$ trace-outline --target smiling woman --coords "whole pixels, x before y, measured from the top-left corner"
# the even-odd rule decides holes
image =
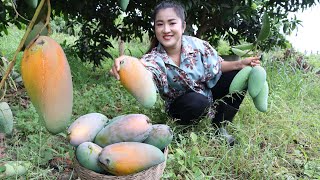
[[[298,30],[293,33],[288,38],[288,39],[292,44],[295,49],[301,52],[308,54],[316,53],[320,53],[320,48],[319,44],[320,40],[320,36],[319,31],[320,27],[320,23],[319,19],[320,15],[320,4],[317,4],[317,5],[311,8],[304,11],[300,11],[294,14],[302,21],[302,26],[298,28]]]
[[[195,37],[184,35],[186,25],[185,18],[185,12],[183,6],[177,2],[173,1],[161,1],[155,8],[153,14],[155,38],[155,43],[151,44],[151,48],[140,60],[146,69],[151,73],[157,89],[161,97],[165,102],[165,109],[169,116],[178,120],[177,122],[184,125],[196,123],[204,116],[209,115],[212,125],[220,128],[219,132],[227,137],[227,141],[231,146],[234,142],[234,138],[226,133],[226,130],[222,127],[225,121],[231,121],[238,111],[245,94],[228,94],[230,84],[235,75],[243,68],[247,66],[255,66],[260,64],[259,57],[252,57],[244,59],[240,61],[224,61],[217,53],[217,52],[208,42]],[[119,79],[120,66],[120,62],[130,57],[121,56],[116,59],[110,73]],[[217,111],[214,116],[213,111]]]

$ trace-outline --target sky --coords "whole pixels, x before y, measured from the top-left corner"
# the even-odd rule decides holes
[[[292,44],[295,49],[301,52],[305,53],[317,53],[317,51],[320,55],[320,4],[317,4],[317,5],[307,9],[302,12],[299,12],[295,13],[298,19],[302,20],[302,26],[298,26],[298,31],[293,33],[289,36],[287,37],[288,39]]]

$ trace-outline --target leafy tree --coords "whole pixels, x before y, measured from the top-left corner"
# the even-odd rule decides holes
[[[268,50],[275,46],[285,46],[286,42],[285,38],[281,31],[288,35],[302,22],[297,19],[288,17],[288,13],[308,8],[316,4],[319,0],[265,0],[241,0],[237,1],[223,0],[180,0],[185,7],[187,12],[187,28],[186,33],[208,40],[212,45],[216,46],[220,38],[224,38],[232,45],[238,44],[241,40],[251,42],[255,41],[260,30],[261,26],[261,17],[264,12],[268,13],[272,22],[272,33],[261,48]],[[81,27],[79,38],[75,47],[81,59],[91,61],[95,66],[99,66],[105,57],[111,58],[110,54],[105,49],[112,47],[108,39],[111,38],[120,38],[123,40],[128,41],[134,38],[142,38],[146,32],[152,38],[154,35],[151,16],[154,6],[161,1],[135,0],[130,0],[125,16],[120,24],[116,22],[123,13],[120,7],[119,1],[109,0],[85,0],[81,1],[73,0],[67,0],[63,1],[52,1],[53,16],[62,16],[66,21],[66,26],[72,29],[75,24],[80,23]],[[5,32],[10,22],[19,26],[19,23],[29,23],[21,17],[15,18],[16,14],[12,7],[11,0],[0,0],[0,33]],[[33,14],[26,5],[25,0],[16,0],[17,9],[20,14],[30,20]],[[195,34],[194,25],[198,28]]]

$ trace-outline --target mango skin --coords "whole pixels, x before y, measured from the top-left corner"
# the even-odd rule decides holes
[[[157,99],[156,88],[156,87],[151,74],[142,64],[138,59],[134,58],[129,58],[129,57],[120,62],[120,71],[119,69],[120,81],[121,83],[128,92],[141,104],[145,107],[147,108],[151,108],[155,103]]]
[[[139,172],[161,163],[165,161],[165,155],[161,150],[154,146],[148,144],[137,142],[120,142],[104,147],[100,153],[99,158],[100,166],[105,170],[110,173],[118,176],[127,175]]]
[[[72,123],[68,129],[68,134],[67,138],[71,145],[75,146],[75,147],[79,145],[84,142],[92,142],[100,130],[105,126],[109,119],[104,115],[100,113],[90,113],[81,116]]]
[[[150,120],[146,115],[140,114],[130,114],[122,116],[116,117],[110,121],[96,136],[94,142],[95,143],[102,147],[104,147],[108,145],[120,142],[141,142],[145,140],[148,136],[152,128],[152,125]]]
[[[240,92],[244,90],[248,87],[248,83],[249,75],[252,69],[252,67],[250,66],[246,66],[246,67],[239,71],[234,78],[231,83],[229,88],[229,92],[232,93],[236,92]]]
[[[264,68],[260,66],[256,66],[254,67],[253,67],[250,73],[248,81],[248,91],[251,97],[254,98],[257,96],[262,89],[266,80],[266,72]]]
[[[0,133],[5,133],[7,135],[11,134],[13,130],[13,115],[11,109],[7,103],[5,102],[0,102]]]
[[[156,125],[152,125],[152,129],[147,139],[142,142],[155,146],[161,150],[162,150],[170,144],[173,138],[173,133],[171,129],[168,125],[162,124],[154,124]]]
[[[48,131],[53,134],[58,134],[66,129],[68,121],[71,119],[73,102],[73,88],[70,68],[66,57],[62,48],[56,41],[49,37],[45,36],[40,36],[29,48],[24,51],[23,58],[21,64],[21,73],[24,85],[33,105],[34,105],[41,120]]]
[[[103,149],[99,146],[91,142],[84,142],[77,147],[76,152],[76,157],[78,161],[81,165],[82,166],[88,169],[98,173],[103,173],[105,172],[103,168],[100,167],[98,158],[100,153],[102,150]]]
[[[254,104],[258,111],[259,110],[261,112],[266,112],[268,108],[268,99],[269,87],[267,81],[264,84],[264,85],[262,89],[259,93],[253,100]]]

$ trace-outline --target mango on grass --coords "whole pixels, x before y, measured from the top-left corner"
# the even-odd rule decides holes
[[[161,150],[154,146],[148,144],[137,142],[122,142],[109,145],[103,148],[99,156],[100,166],[108,172],[118,176],[127,175],[139,172],[161,163],[165,161],[165,155]]]
[[[142,142],[155,146],[161,150],[162,150],[170,144],[173,138],[173,133],[171,129],[168,125],[162,124],[154,124],[156,125],[152,125],[152,129],[147,138],[147,139]]]
[[[266,112],[268,107],[268,97],[269,89],[267,81],[264,84],[264,85],[262,89],[256,97],[254,98],[253,99],[254,104],[257,109],[258,110],[262,112]]]
[[[67,126],[67,122],[71,119],[73,100],[73,88],[70,68],[66,57],[62,48],[56,41],[49,37],[45,36],[40,36],[29,48],[24,51],[23,58],[21,64],[21,73],[24,85],[33,105],[36,109],[42,122],[48,131],[53,134],[59,133],[65,130]]]
[[[127,115],[113,118],[116,120],[111,120],[111,122],[106,125],[96,136],[94,142],[98,145],[102,147],[104,147],[108,145],[120,142],[141,142],[145,140],[148,136],[152,128],[151,120],[146,115],[142,114],[129,114]]]
[[[6,102],[0,102],[0,133],[4,133],[8,135],[12,133],[13,127],[13,115],[10,107],[9,106]]]
[[[67,138],[71,145],[76,146],[80,145],[81,143],[88,142],[92,142],[100,130],[105,126],[108,121],[108,118],[104,115],[100,113],[89,113],[81,116],[72,123],[68,129],[68,133]]]
[[[264,68],[260,66],[256,66],[254,67],[253,67],[250,73],[248,81],[248,91],[251,97],[254,98],[257,96],[262,89],[266,81],[266,72]]]
[[[121,84],[127,89],[129,93],[133,95],[139,103],[141,103],[144,107],[149,108],[150,108],[155,104],[157,96],[156,93],[156,87],[151,74],[138,59],[134,58],[125,58],[120,64],[120,72],[119,70],[120,80]]]
[[[81,143],[76,149],[76,157],[79,163],[84,167],[90,170],[94,171],[98,173],[102,173],[105,172],[104,169],[99,166],[99,162],[98,157],[102,149],[101,147],[91,142],[83,142],[85,143]]]
[[[31,163],[27,161],[8,161],[1,165],[0,163],[0,179],[5,178],[3,179],[8,178],[14,176],[19,176],[24,175],[31,166]]]
[[[236,92],[240,92],[246,89],[248,85],[248,81],[249,75],[252,69],[252,67],[250,66],[246,66],[246,67],[240,70],[236,75],[232,81],[229,88],[229,92],[232,93]]]

